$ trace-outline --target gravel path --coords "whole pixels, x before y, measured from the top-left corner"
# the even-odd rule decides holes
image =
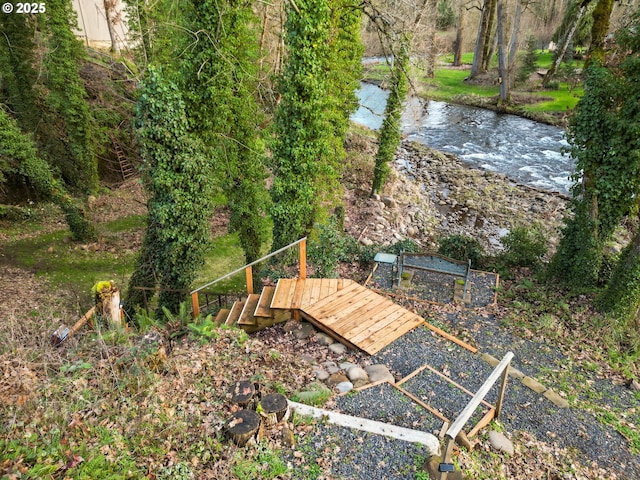
[[[413,330],[370,358],[371,363],[385,363],[399,380],[426,364],[446,374],[453,380],[475,393],[493,369],[479,357],[482,351],[500,359],[509,349],[515,353],[513,366],[557,391],[562,391],[546,373],[550,371],[568,368],[568,359],[560,352],[539,341],[518,338],[498,326],[492,317],[485,318],[467,311],[458,315],[450,314],[446,319],[452,330],[466,330],[480,350],[476,355],[422,327]],[[539,440],[563,448],[576,448],[586,465],[595,461],[609,474],[616,474],[623,479],[640,479],[640,457],[631,453],[626,439],[612,428],[603,425],[592,413],[577,408],[562,409],[523,385],[518,379],[509,378],[501,420],[507,434],[520,430],[533,435]],[[337,447],[343,452],[335,455],[330,470],[336,478],[353,479],[395,479],[416,478],[416,468],[425,452],[420,446],[322,424],[313,436],[313,450],[328,452]],[[345,413],[438,434],[443,422],[389,385],[381,385],[336,398],[336,408]],[[471,397],[426,369],[401,386],[451,419],[455,418]],[[640,399],[622,385],[616,385],[606,380],[586,377],[589,372],[569,372],[569,376],[581,382],[586,378],[594,382],[593,395],[600,393],[603,408],[628,409],[637,416]],[[466,431],[481,418],[482,412],[479,408],[467,426]],[[491,403],[495,402],[498,390],[495,385],[486,400]]]

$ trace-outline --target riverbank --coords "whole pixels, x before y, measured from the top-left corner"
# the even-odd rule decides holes
[[[403,142],[392,168],[392,173],[382,195],[369,198],[366,187],[347,192],[348,215],[346,223],[350,233],[364,244],[389,244],[409,238],[429,250],[437,249],[438,238],[456,234],[471,236],[479,241],[488,255],[495,255],[502,250],[501,239],[514,227],[535,225],[544,232],[552,250],[558,242],[558,233],[569,197],[516,183],[504,175],[468,167],[457,156],[437,151],[415,142]],[[360,137],[360,149],[366,140]]]

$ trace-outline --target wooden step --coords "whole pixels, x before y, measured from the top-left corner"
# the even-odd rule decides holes
[[[241,314],[245,304],[245,300],[239,300],[234,303],[228,316],[225,322],[225,325],[231,326],[236,324]]]
[[[225,322],[230,312],[230,309],[221,309],[216,316],[214,320],[214,323],[218,326],[219,326]]]
[[[260,294],[250,294],[245,302],[244,306],[240,315],[237,321],[238,325],[246,325],[253,326],[257,325],[257,320],[253,314],[257,307],[260,298]]]
[[[264,287],[262,292],[257,306],[253,315],[256,317],[268,318],[272,317],[272,312],[270,307],[275,291],[275,287],[271,286]]]

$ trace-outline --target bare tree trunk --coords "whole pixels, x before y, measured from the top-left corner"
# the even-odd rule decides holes
[[[484,46],[483,61],[481,69],[482,73],[488,71],[495,48],[496,43],[493,38],[495,29],[497,6],[497,0],[490,0],[491,5],[489,11],[487,34],[486,40]]]
[[[497,3],[497,33],[496,31],[498,48],[498,72],[500,85],[499,88],[499,105],[503,103],[508,103],[510,95],[508,72],[508,54],[505,42],[504,25],[505,21],[504,6],[504,0],[498,0]]]
[[[483,4],[475,47],[474,50],[474,55],[471,70],[469,78],[473,78],[481,73],[483,64],[484,46],[487,40],[488,32],[488,22],[489,18],[488,11],[492,0],[485,0]]]
[[[111,43],[111,52],[118,54],[120,53],[120,49],[114,27],[116,20],[117,16],[114,11],[115,10],[116,0],[103,0],[107,25]]]
[[[466,8],[462,3],[459,8],[456,31],[456,38],[454,44],[454,55],[453,66],[460,66],[462,63],[462,49],[463,35],[464,23],[466,11]]]
[[[584,0],[579,9],[577,14],[574,18],[573,21],[565,35],[563,36],[561,44],[558,47],[556,54],[556,58],[552,65],[546,73],[541,84],[544,86],[548,85],[548,84],[555,74],[564,58],[568,47],[570,44],[574,34],[581,19],[584,15],[586,13],[587,7],[591,0]]]
[[[515,75],[517,60],[517,48],[521,18],[523,9],[521,0],[516,0],[516,7],[514,15],[513,25],[509,48],[508,67],[508,79],[509,83],[508,87],[511,91],[515,81]]]

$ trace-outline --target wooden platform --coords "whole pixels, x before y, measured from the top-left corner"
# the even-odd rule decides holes
[[[340,279],[280,279],[271,304],[271,309],[299,310],[303,318],[347,346],[360,349],[370,354],[374,354],[404,334],[426,322],[420,316],[396,304],[390,300],[350,280]]]

